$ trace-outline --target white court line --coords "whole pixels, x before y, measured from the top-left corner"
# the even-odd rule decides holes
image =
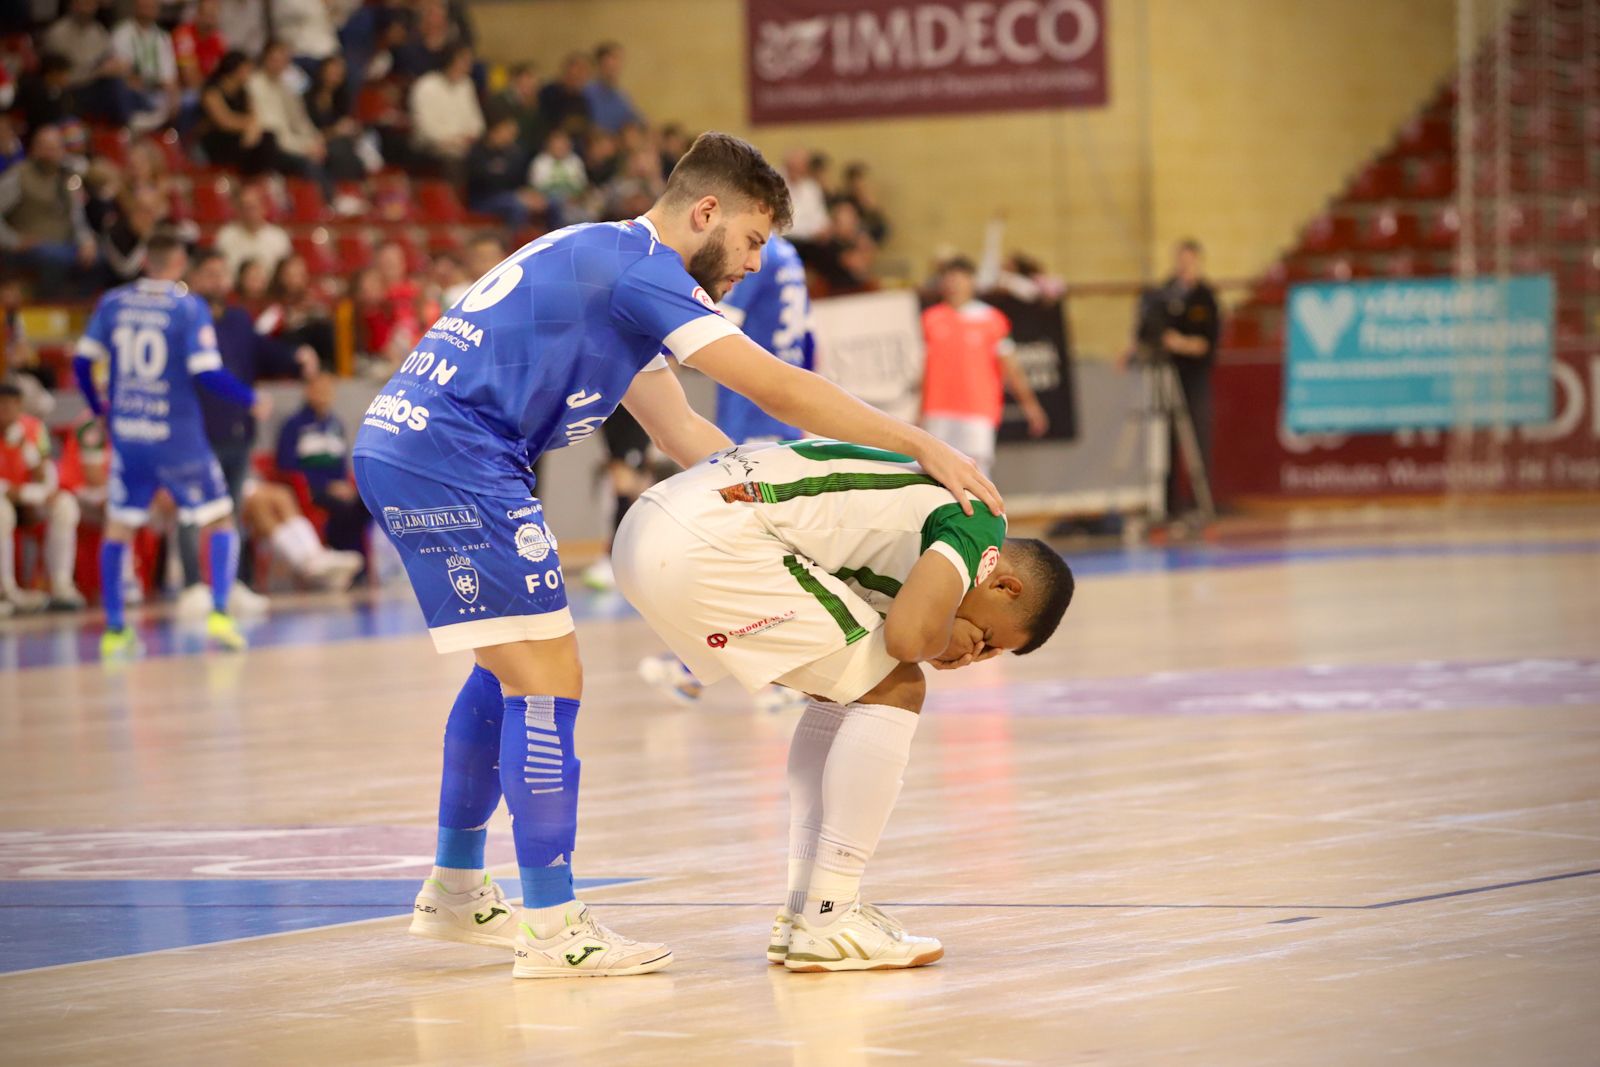
[[[651,1038],[686,1039],[696,1036],[688,1033],[671,1031],[643,1030],[632,1030],[623,1032],[625,1036]]]
[[[206,1015],[223,1014],[223,1009],[178,1008],[169,1008],[154,1009],[158,1013],[182,1014],[199,1015]]]
[[[867,1046],[863,1046],[854,1051],[861,1053],[871,1055],[899,1057],[915,1057],[921,1054],[907,1050]]]
[[[516,1024],[506,1024],[506,1029],[549,1031],[572,1031],[578,1028],[570,1025],[523,1023]]]

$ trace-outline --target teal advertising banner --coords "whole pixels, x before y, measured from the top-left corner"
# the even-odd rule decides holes
[[[1304,285],[1293,288],[1288,299],[1287,349],[1284,382],[1284,421],[1289,429],[1299,433],[1385,431],[1416,428],[1537,424],[1551,419],[1553,359],[1552,332],[1553,284],[1547,276],[1522,276],[1501,280],[1425,279]]]

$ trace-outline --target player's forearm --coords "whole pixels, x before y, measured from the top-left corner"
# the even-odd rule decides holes
[[[695,465],[713,453],[733,447],[733,443],[727,435],[708,420],[696,413],[673,428],[672,432],[656,440],[657,445],[677,464],[686,469]]]
[[[93,379],[93,361],[83,356],[73,356],[72,367],[77,384],[90,410],[97,416],[104,414],[104,406]]]
[[[1037,397],[1022,369],[1014,357],[1002,357],[1001,362],[1007,387],[1022,407],[1027,408],[1038,407]]]
[[[811,434],[913,455],[919,454],[924,432],[863,402],[818,374],[785,366],[785,370],[762,397],[751,397],[768,413],[782,422],[799,427]]]

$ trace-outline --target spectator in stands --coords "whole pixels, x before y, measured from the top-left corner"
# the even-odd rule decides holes
[[[291,254],[292,246],[288,232],[268,219],[265,193],[260,187],[247,184],[240,187],[235,196],[236,218],[220,228],[216,235],[215,246],[224,256],[230,275],[237,276],[242,264],[248,261],[258,262],[269,277],[281,261]]]
[[[659,147],[662,163],[662,173],[669,175],[683,155],[687,152],[691,139],[679,124],[669,124],[662,127],[659,134]]]
[[[514,230],[526,226],[532,214],[543,212],[547,205],[544,196],[527,183],[527,155],[517,138],[517,121],[509,115],[503,115],[491,123],[484,135],[467,155],[467,202],[472,211],[496,215]]]
[[[220,27],[220,0],[197,0],[191,17],[174,28],[171,36],[180,82],[185,94],[197,101],[201,89],[220,63],[229,46]]]
[[[647,211],[664,189],[664,180],[660,171],[660,156],[654,150],[642,149],[627,156],[623,171],[606,186],[605,216],[614,219],[633,218]]]
[[[1176,371],[1198,441],[1203,466],[1209,474],[1211,467],[1213,407],[1211,378],[1221,329],[1220,311],[1215,291],[1203,276],[1203,248],[1197,240],[1188,237],[1174,246],[1173,273],[1141,308],[1140,341],[1159,352],[1160,357],[1170,360]],[[1173,445],[1167,488],[1167,514],[1179,517],[1183,512],[1178,473],[1177,433],[1169,435]],[[1126,367],[1133,351],[1124,351],[1119,363]]]
[[[507,256],[507,250],[500,237],[493,233],[481,233],[472,238],[467,247],[466,262],[466,270],[469,277],[474,282],[486,274]]]
[[[265,130],[253,109],[247,86],[254,66],[243,54],[230,51],[221,61],[201,94],[200,143],[209,162],[214,166],[235,168],[248,177],[268,173],[296,173],[304,166],[300,160],[283,152],[273,134]]]
[[[533,65],[521,62],[510,69],[506,87],[492,99],[487,110],[488,121],[492,123],[504,117],[511,117],[517,124],[519,141],[527,152],[544,143],[549,130],[539,109],[537,78]]]
[[[414,147],[420,155],[447,176],[458,179],[463,176],[466,155],[485,130],[485,123],[471,75],[474,54],[469,46],[459,46],[453,51],[446,68],[423,75],[413,85],[410,95]]]
[[[331,309],[313,285],[310,271],[304,257],[292,253],[280,263],[273,274],[268,290],[269,303],[256,317],[255,328],[257,333],[297,348],[311,347],[322,367],[332,369],[334,356],[334,338]]]
[[[27,160],[0,173],[0,259],[36,273],[43,288],[59,286],[70,276],[83,274],[95,265],[98,258],[97,246],[82,209],[77,188],[80,179],[66,167],[66,151],[60,128],[47,125],[34,130]]]
[[[53,461],[50,432],[39,419],[24,413],[22,389],[13,381],[0,381],[0,616],[19,610],[36,610],[45,606],[67,610],[81,609],[86,603],[74,584],[77,529],[80,513],[75,496],[59,487],[59,476]],[[44,561],[50,587],[49,597],[19,587],[16,567],[14,533],[19,526],[38,523],[45,524]]]
[[[531,186],[549,201],[561,225],[594,219],[594,211],[589,199],[589,178],[583,162],[574,151],[571,138],[565,131],[557,129],[548,136],[543,149],[528,168],[527,177]]]
[[[375,144],[375,138],[367,139],[360,124],[352,116],[352,97],[348,80],[346,62],[342,55],[334,55],[321,65],[305,102],[308,115],[322,137],[326,148],[325,168],[330,178],[336,181],[359,181],[382,166],[382,161]]]
[[[121,284],[135,280],[143,273],[148,242],[167,216],[168,204],[157,188],[149,185],[125,186],[118,201],[118,208],[102,239],[102,254],[112,284]]]
[[[865,162],[854,161],[844,166],[843,181],[836,195],[836,199],[850,202],[859,217],[862,229],[871,236],[874,242],[881,244],[886,239],[889,227],[869,178],[869,167]]]
[[[271,274],[260,260],[250,259],[241,264],[234,280],[234,292],[237,300],[254,315],[266,307]]]
[[[134,0],[131,17],[118,24],[111,34],[111,49],[127,68],[122,84],[130,95],[128,125],[137,133],[163,128],[176,115],[180,99],[177,65],[171,37],[157,22],[161,0]]]
[[[593,130],[584,143],[583,158],[590,185],[598,188],[606,185],[619,174],[625,160],[619,149],[617,138],[605,131]]]
[[[850,200],[839,200],[828,211],[829,224],[819,239],[803,247],[803,258],[828,293],[841,294],[861,291],[872,286],[871,267],[877,247],[861,227],[860,218]]]
[[[295,62],[309,79],[322,62],[339,51],[339,44],[336,27],[329,6],[329,0],[272,0],[270,22],[275,38],[286,45]],[[306,82],[302,81],[299,88],[303,91]]]
[[[438,317],[439,309],[430,305],[430,300],[413,272],[406,247],[397,241],[389,240],[380,245],[374,254],[374,263],[383,282],[387,298],[397,306],[409,309],[413,331],[417,322],[430,322]],[[408,344],[416,338],[413,332],[404,337]]]
[[[1048,430],[1048,419],[1013,354],[1010,323],[1000,311],[976,299],[975,265],[959,256],[943,265],[940,275],[942,300],[922,313],[926,353],[923,405],[923,425],[930,433],[973,458],[986,473],[992,468],[1005,391],[1008,387],[1026,414],[1030,436],[1041,436]]]
[[[468,276],[458,255],[448,252],[442,252],[433,258],[431,282],[438,293],[439,302],[443,308],[450,308],[470,289],[474,279]]]
[[[45,125],[55,125],[77,117],[78,103],[71,86],[72,63],[67,57],[54,53],[47,53],[42,58],[37,70],[23,78],[19,86],[14,106],[15,113],[21,114],[29,130]]]
[[[825,236],[829,226],[828,207],[824,190],[811,173],[810,156],[804,149],[794,149],[785,158],[785,175],[793,207],[793,224],[787,235],[797,246],[818,240]]]
[[[642,118],[626,92],[621,88],[620,81],[625,51],[617,42],[605,42],[597,47],[594,54],[595,76],[584,88],[590,119],[596,127],[615,133],[628,123],[643,123]]]
[[[305,477],[314,504],[328,513],[326,541],[336,551],[363,552],[370,515],[354,485],[349,468],[349,439],[342,421],[334,411],[335,379],[325,374],[312,377],[305,387],[305,405],[281,426],[275,455],[279,472],[296,472]]]
[[[112,52],[110,34],[98,18],[100,0],[69,0],[66,15],[50,26],[40,38],[41,52],[65,57],[71,63],[68,82],[86,111],[124,124],[129,116],[122,109],[126,101],[118,91],[121,77],[129,71],[127,65]]]
[[[265,0],[219,0],[219,29],[228,51],[235,51],[247,56],[258,56],[268,43]]]
[[[355,312],[357,350],[377,362],[374,372],[386,378],[394,365],[403,358],[420,332],[419,323],[413,302],[391,300],[389,287],[377,267],[369,267],[358,272],[351,286],[351,296]]]
[[[585,87],[589,79],[589,60],[583,53],[574,52],[567,55],[563,61],[560,78],[546,84],[539,92],[539,108],[547,128],[552,130],[561,129],[578,140],[582,140],[592,127]]]
[[[223,367],[241,381],[252,385],[264,378],[300,377],[317,371],[317,353],[309,347],[257,334],[249,310],[230,300],[232,274],[223,253],[215,249],[203,249],[195,254],[186,280],[192,292],[206,301],[210,309]],[[258,433],[257,419],[251,409],[201,389],[199,395],[207,437],[220,464],[237,508],[243,509],[245,483],[251,469],[251,455]],[[189,528],[180,532],[180,551],[185,573],[185,591],[180,597],[180,607],[189,602],[187,610],[206,611],[209,593],[200,577],[197,530]],[[249,579],[248,553],[241,553],[241,576]],[[246,602],[255,596],[253,592],[240,595]]]
[[[265,135],[273,138],[282,154],[279,170],[312,178],[323,182],[325,195],[332,196],[322,165],[326,157],[326,148],[321,135],[308,114],[303,93],[297,85],[305,79],[293,65],[290,48],[283,41],[273,41],[265,48],[256,70],[245,83],[251,110]]]
[[[434,71],[442,70],[448,64],[457,45],[462,44],[450,22],[443,0],[421,0],[417,7],[416,24],[406,39],[392,50],[394,72],[408,79],[415,79]]]
[[[241,527],[253,544],[270,544],[273,555],[286,565],[301,583],[327,591],[347,591],[366,563],[364,553],[335,551],[324,545],[318,532],[302,511],[293,490],[279,483],[250,479],[245,486],[245,498],[240,509]],[[247,610],[232,607],[234,598],[230,596],[230,610]],[[236,583],[233,589],[236,595],[242,584]]]

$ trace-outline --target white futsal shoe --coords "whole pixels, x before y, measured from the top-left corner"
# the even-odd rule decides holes
[[[767,949],[767,958],[770,964],[783,965],[788,954],[792,936],[794,918],[792,913],[786,908],[778,912],[773,921]]]
[[[675,703],[686,705],[698,701],[703,688],[690,670],[672,653],[644,657],[639,661],[638,672],[642,680]]]
[[[576,902],[572,905],[580,910],[574,921],[550,937],[540,939],[526,923],[517,923],[514,945],[514,978],[548,978],[637,975],[660,970],[672,962],[672,953],[664,944],[633,941],[607,928],[594,919],[586,906]]]
[[[828,925],[814,924],[804,916],[795,916],[784,966],[790,971],[807,972],[867,970],[920,967],[934,962],[943,956],[943,946],[937,939],[910,935],[900,923],[873,905],[864,905],[857,901],[848,906],[838,918]]]
[[[414,903],[413,918],[408,932],[415,936],[492,947],[511,948],[516,930],[516,909],[506,901],[504,893],[490,875],[485,874],[483,884],[463,893],[449,893],[441,883],[431,878],[425,882]]]

